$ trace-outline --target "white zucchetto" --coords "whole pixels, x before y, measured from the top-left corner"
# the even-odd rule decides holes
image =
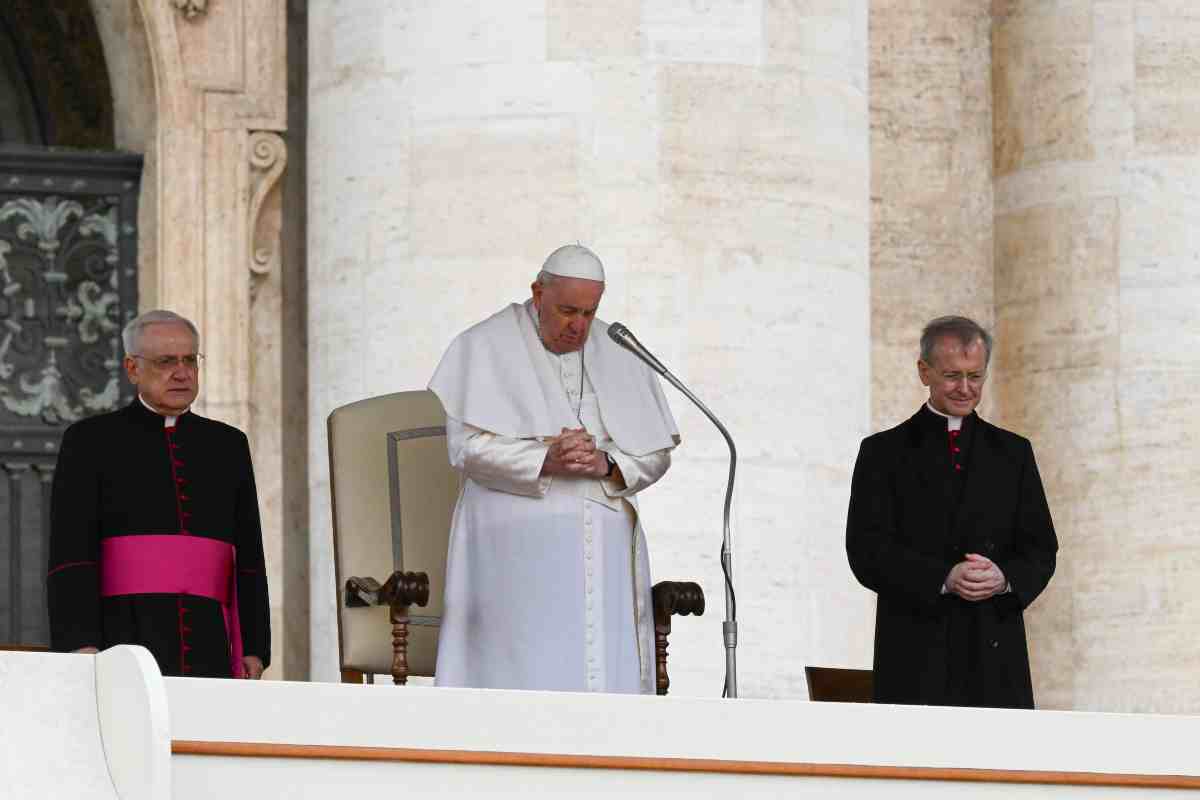
[[[550,254],[542,266],[542,271],[561,277],[585,279],[605,283],[604,268],[599,258],[589,249],[581,245],[566,245],[557,249]]]

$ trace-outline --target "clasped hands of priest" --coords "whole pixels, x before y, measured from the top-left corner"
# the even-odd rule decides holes
[[[1007,591],[1008,583],[1001,569],[992,561],[982,554],[966,553],[963,561],[955,565],[948,574],[944,583],[945,591],[968,601],[976,602],[984,600]]]
[[[542,468],[541,474],[580,477],[605,478],[609,473],[608,460],[603,450],[596,448],[594,437],[581,427],[575,429],[563,428],[560,435],[546,439],[549,445]],[[612,477],[620,481],[619,468],[614,468]]]

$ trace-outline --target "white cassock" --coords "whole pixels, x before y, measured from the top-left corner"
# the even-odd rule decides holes
[[[607,339],[607,324],[595,320],[583,350],[558,356],[543,348],[528,304],[514,304],[460,335],[450,346],[430,384],[446,409],[449,459],[463,477],[452,524],[436,672],[437,686],[652,693],[654,689],[653,625],[647,550],[634,496],[664,475],[679,434],[655,375],[637,359]],[[591,478],[540,475],[551,436],[582,425],[616,461],[626,482]]]

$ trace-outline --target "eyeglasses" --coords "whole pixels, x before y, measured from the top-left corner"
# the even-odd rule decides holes
[[[977,387],[982,385],[987,380],[987,373],[963,372],[944,372],[939,374],[942,382],[948,385],[961,383],[964,379],[969,385]]]
[[[203,354],[199,353],[180,355],[168,355],[153,357],[148,357],[136,354],[131,354],[132,358],[144,360],[157,369],[163,371],[169,371],[181,366],[189,370],[195,370],[199,368],[204,358]]]

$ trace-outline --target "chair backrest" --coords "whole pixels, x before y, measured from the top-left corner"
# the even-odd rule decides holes
[[[387,607],[347,607],[344,586],[348,577],[373,577],[382,584],[394,570],[427,572],[431,581],[428,607],[411,607],[408,660],[410,675],[433,676],[436,659],[437,636],[441,618],[447,548],[452,514],[459,487],[457,473],[449,466],[445,434],[445,416],[438,398],[430,391],[411,391],[380,396],[339,407],[328,418],[328,428],[340,658],[341,668],[385,675],[391,671],[392,657],[391,629]]]

